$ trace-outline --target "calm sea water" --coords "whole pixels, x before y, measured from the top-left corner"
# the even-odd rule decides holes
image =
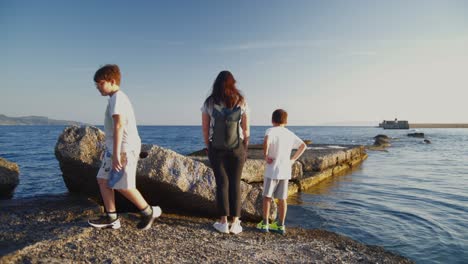
[[[289,127],[304,139],[311,139],[315,143],[340,144],[371,144],[373,136],[382,133],[397,138],[387,152],[369,152],[369,157],[362,166],[350,174],[330,179],[303,193],[290,198],[290,202],[296,204],[289,209],[287,222],[289,226],[300,226],[310,228],[321,228],[343,234],[362,242],[382,246],[386,249],[408,257],[419,263],[468,263],[468,129],[421,129],[433,143],[424,145],[421,139],[410,138],[406,136],[407,131],[384,131],[378,128],[362,127]],[[14,199],[66,192],[59,167],[54,155],[54,147],[57,139],[64,127],[56,126],[0,126],[0,156],[18,163],[21,171],[20,180]],[[179,153],[186,154],[203,147],[200,127],[182,126],[143,126],[138,128],[144,143],[150,143],[173,149]],[[260,143],[266,127],[252,127],[252,143]]]

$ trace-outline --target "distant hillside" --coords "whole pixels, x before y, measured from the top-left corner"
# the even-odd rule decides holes
[[[38,116],[15,117],[9,117],[5,115],[0,114],[0,125],[80,125],[84,123],[82,123],[74,121],[58,120],[50,119],[46,117]]]

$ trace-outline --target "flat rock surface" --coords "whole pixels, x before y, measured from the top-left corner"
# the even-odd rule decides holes
[[[366,155],[365,148],[359,145],[343,145],[321,144],[315,144],[313,145],[309,145],[302,156],[293,164],[292,179],[300,179],[309,175],[307,172],[312,172],[323,171],[327,169],[332,168],[341,164],[351,162],[357,159],[361,159]],[[248,158],[244,166],[244,169],[242,175],[242,180],[249,183],[256,182],[263,182],[264,172],[266,164],[264,160],[262,145],[255,144],[249,146],[248,154]],[[195,160],[202,162],[206,165],[211,166],[205,151],[201,150],[190,154],[188,156]]]
[[[57,196],[50,197],[8,201],[0,203],[0,263],[165,263],[192,263],[196,262],[211,263],[256,263],[260,262],[277,263],[291,262],[296,263],[413,263],[408,260],[388,252],[381,247],[367,246],[335,233],[321,230],[309,230],[298,228],[289,228],[285,236],[270,233],[266,234],[260,233],[255,229],[253,223],[244,223],[244,232],[236,236],[217,233],[211,227],[212,219],[163,214],[149,231],[140,231],[135,228],[137,217],[131,213],[122,217],[122,228],[118,230],[98,230],[87,226],[86,221],[92,215],[99,212],[100,208],[84,198],[72,196]]]

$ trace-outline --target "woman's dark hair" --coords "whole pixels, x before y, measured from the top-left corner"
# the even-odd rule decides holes
[[[228,108],[232,108],[237,105],[241,105],[244,101],[244,98],[240,91],[237,89],[235,83],[237,82],[231,72],[227,71],[221,71],[218,75],[214,82],[211,94],[205,101],[205,104],[212,103],[218,104],[223,103]]]

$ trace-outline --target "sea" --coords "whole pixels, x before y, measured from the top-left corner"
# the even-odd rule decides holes
[[[387,250],[409,258],[417,263],[468,263],[468,129],[420,129],[432,143],[426,145],[421,138],[413,138],[406,135],[412,130],[384,130],[374,127],[296,126],[291,126],[290,129],[304,139],[310,139],[314,143],[335,145],[340,144],[353,144],[368,145],[373,143],[373,137],[379,134],[385,134],[393,138],[391,147],[384,151],[368,151],[368,159],[360,166],[348,174],[331,178],[306,191],[288,198],[290,204],[286,223],[288,227],[319,228],[339,233],[366,244],[382,246]],[[0,126],[0,156],[20,165],[20,183],[12,199],[18,199],[66,193],[67,189],[64,184],[59,166],[54,154],[54,147],[65,126]],[[140,126],[139,130],[143,143],[157,144],[183,154],[187,154],[203,148],[201,126]],[[267,126],[252,126],[251,131],[251,143],[261,143]]]

